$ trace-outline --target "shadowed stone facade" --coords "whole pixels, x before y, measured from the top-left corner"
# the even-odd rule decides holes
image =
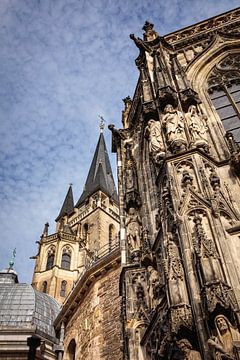
[[[240,116],[240,69],[239,65],[240,45],[240,8],[163,37],[159,36],[152,23],[145,22],[143,39],[131,34],[131,38],[140,51],[136,61],[140,76],[133,98],[124,98],[123,129],[118,130],[112,125],[108,126],[113,134],[113,150],[117,153],[120,203],[120,222],[122,270],[120,285],[122,298],[123,358],[128,360],[189,359],[240,359],[239,311],[240,301],[239,254],[240,218],[239,168]]]

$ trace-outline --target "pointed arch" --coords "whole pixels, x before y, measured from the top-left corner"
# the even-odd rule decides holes
[[[48,250],[47,253],[46,266],[46,270],[50,270],[54,266],[55,254],[55,246],[51,246]]]
[[[66,295],[67,281],[65,280],[64,279],[61,283],[60,295],[61,297],[65,297]]]
[[[207,121],[209,125],[209,135],[213,142],[219,145],[216,149],[219,155],[223,154],[228,149],[226,140],[224,138],[227,129],[229,131],[229,123],[224,129],[224,125],[221,120],[221,115],[218,108],[216,110],[213,100],[220,103],[220,108],[222,100],[217,94],[215,98],[211,100],[211,96],[209,93],[209,86],[208,81],[214,68],[224,60],[228,56],[234,54],[240,54],[240,37],[232,36],[232,37],[216,34],[214,39],[211,44],[188,65],[186,69],[186,73],[193,89],[199,94],[199,98],[203,101],[204,107],[200,104],[204,113],[207,117]]]
[[[71,261],[72,251],[70,246],[69,245],[65,245],[62,250],[61,267],[62,268],[66,270],[70,270],[71,266]]]
[[[76,343],[75,339],[72,339],[69,344],[67,348],[66,355],[66,360],[75,360],[76,358]]]

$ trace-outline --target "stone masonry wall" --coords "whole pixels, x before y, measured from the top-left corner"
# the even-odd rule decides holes
[[[122,359],[122,354],[120,350],[120,334],[121,330],[120,323],[120,308],[119,283],[120,267],[108,272],[95,282],[93,286],[89,289],[88,293],[81,303],[77,307],[77,309],[67,323],[64,346],[66,350],[64,354],[64,360],[69,358],[67,353],[68,345],[73,338],[76,342],[76,359],[79,360],[111,360],[118,360]]]

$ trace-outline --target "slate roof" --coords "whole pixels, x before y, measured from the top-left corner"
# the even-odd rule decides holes
[[[59,214],[55,221],[56,221],[60,220],[63,216],[71,214],[74,210],[74,202],[73,197],[72,186],[70,185],[66,196]]]
[[[115,185],[111,167],[109,158],[107,150],[103,133],[100,133],[99,139],[96,148],[93,159],[91,165],[84,188],[83,192],[78,201],[75,207],[78,207],[90,196],[96,191],[101,190],[107,195],[117,202],[118,202],[118,197]]]
[[[7,327],[8,329],[12,328],[21,329],[32,329],[35,325],[37,330],[48,337],[55,338],[55,333],[53,323],[59,312],[60,306],[55,299],[44,293],[42,293],[32,288],[32,286],[24,283],[0,283],[0,330]]]

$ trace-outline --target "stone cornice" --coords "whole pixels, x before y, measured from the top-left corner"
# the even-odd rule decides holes
[[[187,43],[198,41],[205,38],[210,36],[208,35],[217,31],[222,30],[229,28],[233,29],[233,23],[240,23],[240,8],[235,9],[230,11],[208,19],[169,34],[165,35],[164,39],[171,44],[176,48],[180,48],[181,46],[185,46],[187,40]]]

